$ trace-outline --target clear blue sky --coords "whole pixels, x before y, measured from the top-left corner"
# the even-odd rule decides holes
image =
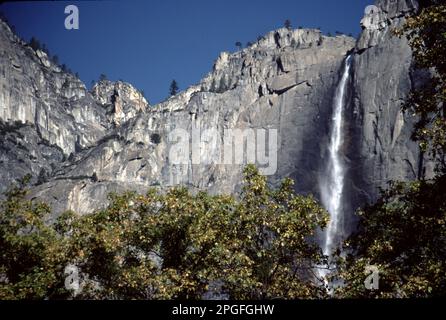
[[[235,51],[235,42],[255,41],[258,36],[283,26],[285,20],[290,19],[294,27],[316,28],[320,26],[325,33],[339,31],[356,35],[360,32],[359,23],[367,4],[373,4],[374,0],[183,0],[134,0],[116,1],[59,1],[4,3],[0,8],[15,27],[18,34],[27,41],[34,36],[47,45],[51,53],[57,55],[60,61],[79,74],[89,88],[92,80],[98,79],[100,73],[105,73],[111,81],[121,79],[144,91],[151,103],[156,103],[166,98],[170,81],[176,78],[181,90],[197,82],[212,68],[214,61],[221,51]],[[80,30],[65,30],[64,25],[65,16],[64,9],[67,4],[77,4],[80,14]]]

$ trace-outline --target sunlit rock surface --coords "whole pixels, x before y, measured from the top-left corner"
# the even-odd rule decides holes
[[[268,178],[273,185],[285,176],[295,179],[297,192],[318,194],[318,175],[326,160],[334,94],[346,54],[353,53],[352,74],[348,89],[349,106],[346,111],[346,129],[345,155],[349,168],[346,186],[352,206],[376,198],[378,189],[391,179],[411,179],[416,177],[421,164],[418,148],[409,138],[412,125],[399,110],[412,85],[411,70],[411,52],[405,40],[391,36],[391,28],[402,24],[405,15],[417,7],[414,1],[402,0],[397,1],[383,0],[375,4],[380,10],[377,17],[368,17],[361,23],[374,26],[365,29],[358,41],[346,36],[326,37],[317,30],[304,29],[290,30],[283,28],[271,32],[249,47],[234,53],[223,52],[216,60],[213,70],[198,83],[157,105],[151,107],[138,90],[123,82],[99,81],[89,92],[81,81],[52,63],[43,52],[36,52],[15,37],[6,25],[0,21],[0,151],[0,176],[2,192],[10,182],[26,173],[33,173],[35,186],[31,196],[50,202],[57,214],[69,208],[83,214],[106,205],[108,192],[128,190],[144,191],[151,187],[165,188],[174,185],[184,185],[193,190],[207,190],[213,193],[233,193],[240,189],[242,164],[221,164],[224,151],[223,140],[225,129],[252,129],[267,132],[277,131],[277,163],[258,165],[276,172]],[[190,141],[182,145],[187,157],[183,164],[174,164],[172,150],[178,147],[178,141],[171,133],[186,132]],[[193,143],[193,135],[198,131],[206,133]],[[266,150],[273,151],[264,140]]]

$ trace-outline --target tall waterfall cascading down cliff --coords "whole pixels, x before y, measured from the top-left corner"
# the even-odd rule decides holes
[[[335,92],[331,133],[328,148],[329,158],[323,171],[324,174],[320,181],[321,200],[323,205],[330,214],[330,220],[328,225],[324,232],[322,247],[324,255],[330,255],[345,233],[343,229],[344,212],[343,207],[343,195],[345,175],[346,170],[344,164],[342,151],[343,137],[343,132],[342,128],[344,119],[343,114],[346,101],[346,90],[350,73],[351,63],[351,56],[349,55],[345,60],[341,78]]]

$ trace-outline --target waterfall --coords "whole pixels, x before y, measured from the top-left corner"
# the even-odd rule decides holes
[[[343,194],[345,174],[345,169],[342,152],[343,138],[343,114],[345,103],[345,93],[349,77],[351,64],[351,56],[347,56],[343,68],[342,76],[337,86],[334,98],[332,125],[328,150],[329,158],[320,181],[321,200],[323,205],[330,215],[330,220],[328,225],[324,231],[322,247],[323,253],[327,256],[331,254],[333,249],[339,244],[345,234],[343,226],[343,220],[344,216],[343,207]]]

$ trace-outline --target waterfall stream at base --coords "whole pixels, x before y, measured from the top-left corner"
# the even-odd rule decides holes
[[[343,195],[345,175],[345,169],[342,150],[343,140],[343,116],[346,99],[346,90],[350,73],[351,61],[351,55],[345,59],[341,78],[336,89],[333,105],[333,112],[328,150],[328,158],[321,178],[319,182],[321,195],[321,200],[322,204],[329,213],[330,217],[329,223],[323,233],[323,237],[321,245],[324,255],[331,256],[332,252],[340,243],[345,233],[343,226],[344,217],[343,204]],[[328,271],[322,268],[318,273],[323,279],[327,275]]]

